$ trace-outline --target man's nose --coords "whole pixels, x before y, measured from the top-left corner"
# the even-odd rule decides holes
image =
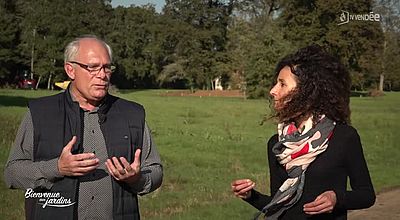
[[[105,66],[102,66],[98,73],[97,72],[96,77],[102,78],[102,79],[106,78],[107,74],[105,71]]]

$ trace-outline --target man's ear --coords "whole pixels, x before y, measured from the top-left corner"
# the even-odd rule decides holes
[[[64,69],[70,79],[73,80],[75,79],[75,70],[72,65],[71,63],[65,63],[64,65]]]

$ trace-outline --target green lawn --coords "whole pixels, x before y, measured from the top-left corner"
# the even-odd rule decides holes
[[[266,155],[266,141],[275,131],[275,127],[270,121],[260,126],[263,116],[267,113],[268,105],[265,100],[245,100],[238,98],[186,97],[174,97],[160,96],[161,90],[149,90],[145,91],[122,91],[116,95],[139,102],[145,106],[147,114],[147,120],[162,158],[164,169],[164,182],[161,189],[139,199],[143,219],[250,219],[255,212],[253,208],[233,196],[230,192],[230,182],[237,178],[253,178],[257,183],[257,188],[263,192],[268,193],[268,179]],[[352,116],[352,124],[359,130],[375,188],[379,191],[384,188],[400,185],[399,161],[400,157],[400,142],[395,140],[395,135],[400,136],[400,93],[388,93],[383,97],[373,98],[369,97],[351,98]],[[56,93],[45,91],[0,90],[0,164],[2,172],[21,118],[26,110],[26,103],[30,98]],[[0,180],[0,219],[23,219],[23,191],[9,190],[5,187],[2,174]]]

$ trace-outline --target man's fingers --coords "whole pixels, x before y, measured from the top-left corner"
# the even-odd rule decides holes
[[[95,165],[94,166],[80,167],[75,168],[74,171],[74,175],[76,176],[80,176],[85,175],[89,172],[90,172],[94,170],[99,166]]]
[[[135,152],[135,160],[140,160],[141,149],[137,149]]]
[[[131,164],[128,162],[126,158],[122,157],[119,158],[113,157],[111,159],[107,159],[105,163],[106,166],[110,175],[112,176],[117,180],[122,181],[133,182],[138,178],[140,177],[140,154],[141,152],[138,148],[135,153],[135,161]]]
[[[97,168],[99,166],[97,165],[92,165],[94,166],[79,167],[75,167],[70,169],[69,174],[69,176],[81,176],[85,175],[90,172],[91,172]]]
[[[76,143],[76,138],[77,140],[76,136],[73,136],[72,138],[63,149],[63,153],[65,150],[65,152],[69,152],[70,153],[74,144]]]
[[[112,175],[115,179],[119,180],[120,175],[111,159],[107,159],[107,162],[106,160],[105,164],[108,170],[110,175]]]
[[[135,170],[136,169],[140,168],[140,159],[141,149],[137,149],[135,152],[134,163],[133,161],[132,166]]]
[[[105,164],[110,175],[116,179],[119,180],[118,177],[116,177],[110,167],[106,161]]]
[[[112,157],[112,161],[116,169],[122,173],[124,172],[124,167],[122,167],[121,163],[119,161],[116,157]]]
[[[72,155],[73,159],[73,160],[78,161],[88,160],[93,159],[98,159],[96,158],[94,153],[80,153],[82,154],[78,154]]]
[[[78,161],[75,162],[77,167],[80,168],[89,167],[93,166],[97,167],[99,162],[99,159],[95,158],[96,159],[89,159]]]
[[[112,171],[114,168],[115,170],[115,168],[110,159],[107,159],[105,163],[106,166],[110,174],[114,173]]]
[[[111,168],[115,167],[114,168],[113,170],[112,168],[113,173],[119,178],[121,178],[121,176],[126,174],[126,172],[125,168],[124,168],[116,157],[112,157],[111,161],[109,162],[114,164],[113,165]]]
[[[131,166],[127,160],[123,157],[120,157],[120,160],[124,168],[127,172],[131,172],[133,170]]]

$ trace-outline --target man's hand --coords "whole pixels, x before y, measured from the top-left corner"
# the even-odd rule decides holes
[[[312,215],[324,213],[331,213],[335,206],[337,201],[335,192],[333,191],[326,191],[318,196],[313,202],[308,203],[304,205],[304,209],[303,209],[306,214]]]
[[[134,161],[131,165],[124,157],[120,157],[119,160],[115,157],[113,157],[105,162],[105,164],[111,176],[113,176],[116,180],[121,181],[123,181],[129,183],[133,183],[137,181],[140,177],[141,176],[140,169],[140,158],[141,150],[137,149],[135,153]]]
[[[99,159],[95,157],[95,154],[91,153],[85,153],[72,155],[71,150],[76,141],[76,136],[73,136],[69,143],[64,147],[60,156],[58,160],[58,169],[61,175],[68,176],[82,176],[96,169],[99,165]]]
[[[236,180],[231,183],[231,188],[234,195],[240,198],[246,199],[250,198],[251,194],[251,190],[255,187],[255,183],[252,180],[248,179],[238,179],[240,180]]]

